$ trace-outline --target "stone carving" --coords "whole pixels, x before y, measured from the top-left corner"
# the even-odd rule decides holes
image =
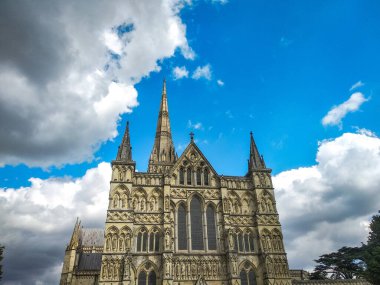
[[[220,256],[184,256],[182,257],[173,257],[173,269],[174,267],[173,277],[178,280],[196,280],[200,276],[204,276],[205,279],[211,280],[215,280],[224,279],[226,275],[226,265],[225,258]]]

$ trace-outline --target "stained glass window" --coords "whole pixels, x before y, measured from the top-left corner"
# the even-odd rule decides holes
[[[181,250],[186,250],[187,248],[187,240],[186,217],[186,210],[183,204],[181,204],[178,209],[178,226],[177,224],[178,230],[178,249]]]
[[[210,250],[216,250],[216,234],[215,217],[215,213],[214,209],[210,204],[207,208],[206,214],[207,218],[207,222],[208,248]]]
[[[141,271],[138,276],[138,285],[146,285],[146,273],[145,271]]]
[[[198,197],[194,196],[191,202],[190,208],[191,220],[191,232],[192,250],[202,250],[204,249],[203,236],[203,227],[202,216],[201,203]]]

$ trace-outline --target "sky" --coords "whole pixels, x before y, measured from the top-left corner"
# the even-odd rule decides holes
[[[146,171],[149,155],[153,145],[163,79],[166,78],[172,134],[176,150],[179,156],[190,141],[189,133],[194,131],[196,143],[220,175],[246,175],[249,150],[249,131],[253,132],[257,145],[268,167],[272,169],[275,192],[290,268],[312,269],[317,256],[345,246],[357,246],[366,241],[369,220],[380,208],[380,129],[378,113],[380,109],[380,17],[379,1],[347,0],[239,1],[233,0],[91,1],[37,1],[0,1],[0,243],[6,246],[4,264],[4,284],[56,284],[60,274],[65,249],[77,216],[85,227],[104,227],[110,176],[110,161],[114,160],[127,120],[130,124],[131,142],[138,171]]]

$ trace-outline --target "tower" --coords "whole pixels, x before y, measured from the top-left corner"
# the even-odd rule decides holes
[[[178,158],[175,152],[170,126],[166,85],[164,80],[161,96],[156,132],[147,172],[136,172],[136,164],[132,159],[131,139],[128,122],[115,160],[113,161],[107,215],[105,226],[103,252],[98,270],[99,280],[97,284],[170,285],[185,284],[264,285],[271,284],[286,285],[291,283],[278,215],[276,208],[275,195],[271,179],[271,170],[267,168],[251,133],[250,138],[250,150],[247,175],[243,176],[233,176],[219,175],[194,141],[192,133],[186,148]],[[62,276],[67,276],[69,270],[63,270]],[[72,274],[78,274],[74,267]],[[67,254],[69,260],[71,255],[69,250]]]

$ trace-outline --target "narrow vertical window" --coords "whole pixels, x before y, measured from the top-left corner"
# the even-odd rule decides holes
[[[182,168],[180,168],[179,173],[179,182],[182,186],[184,183],[184,169]]]
[[[151,271],[149,274],[148,281],[148,285],[156,285],[156,275],[154,271]]]
[[[183,204],[181,204],[178,209],[178,215],[177,219],[178,225],[177,223],[178,239],[178,249],[181,250],[186,250],[187,248],[187,231],[186,214],[186,210]]]
[[[139,232],[137,238],[137,252],[140,252],[141,250],[141,246],[142,234],[143,233]]]
[[[251,269],[249,272],[248,277],[249,281],[249,285],[256,285],[256,278],[253,270]]]
[[[214,209],[210,204],[207,208],[206,214],[207,220],[207,227],[208,249],[211,250],[216,250],[216,232],[215,217],[215,213]]]
[[[238,235],[236,234],[234,234],[234,247],[235,251],[238,251]]]
[[[154,234],[152,231],[149,236],[149,251],[152,252],[153,252],[154,248]]]
[[[146,273],[145,271],[141,271],[138,276],[138,285],[146,285],[147,278]]]
[[[191,230],[191,240],[192,250],[203,250],[204,248],[203,237],[203,230],[202,215],[201,202],[197,196],[194,196],[191,202],[190,207]]]
[[[198,168],[196,172],[196,177],[197,185],[201,185],[201,170]]]
[[[155,234],[155,246],[154,248],[157,253],[159,250],[159,240],[160,242],[159,234],[157,231]]]
[[[208,169],[205,169],[204,172],[204,185],[207,185],[205,186],[209,185],[209,174]]]
[[[244,236],[244,244],[245,250],[243,251],[248,252],[250,251],[249,246],[249,233],[245,233]]]
[[[148,235],[146,231],[143,233],[142,244],[142,250],[143,252],[147,251],[147,243]]]
[[[187,184],[190,185],[192,184],[192,180],[191,173],[192,175],[191,168],[188,168],[187,171]]]
[[[253,236],[251,233],[249,236],[250,247],[250,251],[253,252],[254,252],[254,241]]]
[[[242,270],[240,273],[241,285],[248,285],[248,283],[247,274],[245,270]]]
[[[242,233],[238,233],[239,248],[240,249],[238,250],[243,252],[244,251],[243,242],[243,238]]]

